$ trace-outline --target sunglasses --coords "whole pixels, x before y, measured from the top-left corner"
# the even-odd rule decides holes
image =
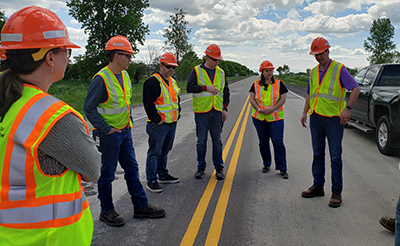
[[[174,71],[176,67],[174,66],[167,65],[163,63],[162,64],[165,68],[170,69],[172,68]]]
[[[68,58],[70,58],[72,54],[72,49],[65,49],[65,53]]]
[[[133,56],[122,53],[117,52],[118,55],[122,55],[127,57],[127,59],[131,59],[132,57]]]
[[[214,61],[218,61],[218,59],[215,59],[209,56],[206,56],[209,58]]]
[[[325,53],[326,52],[328,51],[326,50],[322,52],[317,54],[314,54],[314,56],[319,56]]]

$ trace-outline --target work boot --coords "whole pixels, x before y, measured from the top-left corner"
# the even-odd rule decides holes
[[[118,214],[115,210],[112,210],[106,213],[101,212],[100,215],[99,220],[103,222],[104,222],[110,226],[115,227],[119,227],[124,225],[124,218]]]
[[[221,168],[217,168],[216,171],[216,176],[217,180],[222,180],[226,177],[225,176],[223,172],[223,169]]]
[[[324,191],[323,187],[318,187],[312,186],[307,190],[302,192],[302,197],[307,198],[312,198],[318,196],[324,196]]]
[[[197,179],[201,179],[205,176],[204,175],[205,170],[201,168],[199,168],[195,174],[194,177]]]
[[[133,217],[137,219],[144,218],[161,218],[165,216],[166,212],[165,210],[161,208],[157,208],[154,206],[149,204],[147,207],[141,210],[134,210],[134,213]]]
[[[395,232],[395,219],[390,218],[385,216],[383,216],[379,221],[380,224],[387,229],[392,232]]]
[[[342,202],[341,194],[336,193],[332,193],[332,194],[331,198],[329,202],[329,206],[335,208],[340,207]]]

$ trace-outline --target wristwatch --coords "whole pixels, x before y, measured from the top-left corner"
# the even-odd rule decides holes
[[[350,110],[353,108],[351,107],[347,105],[346,104],[346,108]]]

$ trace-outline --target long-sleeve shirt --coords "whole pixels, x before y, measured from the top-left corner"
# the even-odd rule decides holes
[[[89,87],[86,98],[84,104],[84,110],[85,114],[92,125],[101,133],[107,133],[111,131],[111,127],[98,112],[97,109],[98,105],[107,101],[108,99],[108,95],[106,87],[105,82],[101,76],[96,75],[93,79]],[[124,89],[123,81],[122,77],[122,73],[115,75],[120,85]],[[131,118],[131,113],[130,116]]]
[[[187,92],[190,93],[200,93],[203,91],[207,91],[207,87],[205,84],[204,86],[198,85],[197,77],[195,69],[193,69],[189,77],[187,85]],[[223,109],[227,109],[228,106],[230,101],[230,92],[227,79],[225,74],[225,86],[223,92]],[[214,78],[215,74],[216,68],[212,69],[207,68],[203,62],[200,67],[204,69],[207,73],[210,79]]]
[[[161,88],[160,83],[155,76],[151,76],[144,82],[143,87],[143,105],[145,109],[147,115],[151,122],[158,123],[161,121],[161,117],[158,113],[156,107],[154,103],[161,94]],[[179,113],[181,112],[180,101],[180,97],[178,96]],[[168,79],[166,79],[160,74],[159,74],[161,77],[166,83],[168,86]],[[179,114],[178,118],[178,120],[180,116]]]

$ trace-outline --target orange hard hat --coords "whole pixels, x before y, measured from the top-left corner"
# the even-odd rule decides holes
[[[312,55],[320,54],[326,50],[331,47],[329,43],[326,39],[321,37],[318,37],[314,39],[311,45],[311,50],[309,54]]]
[[[204,53],[208,56],[209,56],[215,59],[219,60],[223,59],[221,55],[221,51],[218,45],[214,44],[210,44],[212,45],[208,46]]]
[[[56,14],[50,10],[36,6],[29,6],[18,11],[11,15],[4,25],[1,34],[1,41],[0,50],[15,49],[51,48],[52,47],[81,48],[80,47],[72,43],[69,38],[68,32],[66,27]]]
[[[275,69],[273,65],[270,61],[266,60],[261,63],[259,68],[259,72],[262,72],[263,69],[273,69],[273,70]]]
[[[169,52],[168,52],[164,54],[163,54],[160,59],[159,62],[162,63],[166,63],[168,65],[178,67],[177,61],[175,55],[173,53]]]
[[[132,48],[132,46],[131,44],[126,37],[122,36],[115,36],[111,38],[107,43],[105,50],[121,50],[126,51],[131,53],[135,53]]]

